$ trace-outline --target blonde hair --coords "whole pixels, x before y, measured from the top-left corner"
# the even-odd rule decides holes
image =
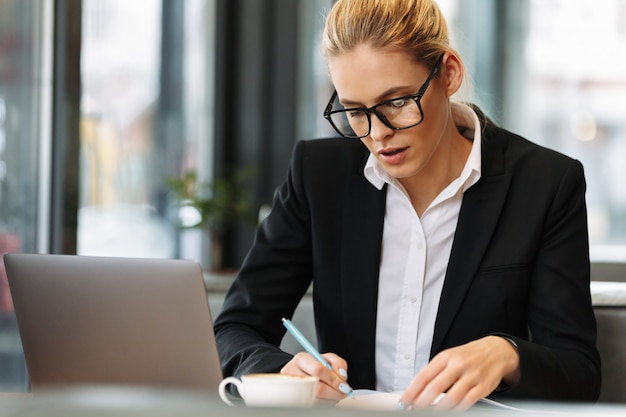
[[[422,63],[429,67],[433,67],[441,56],[446,52],[454,54],[463,66],[465,75],[460,89],[455,95],[455,100],[471,102],[474,95],[472,83],[467,73],[462,59],[458,52],[450,46],[448,27],[444,16],[434,0],[338,0],[327,15],[321,45],[322,53],[326,58],[350,51],[364,43],[374,48],[406,52],[418,63]]]
[[[450,47],[447,24],[445,19],[436,3],[432,0],[337,0],[327,16],[322,41],[322,52],[326,58],[352,50],[360,44],[367,44],[374,48],[387,49],[407,52],[418,62],[433,66],[444,52],[451,52],[460,59],[459,54]]]

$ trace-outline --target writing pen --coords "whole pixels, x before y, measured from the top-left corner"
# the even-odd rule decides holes
[[[332,367],[309,341],[289,319],[282,318],[283,325],[287,330],[306,351],[327,368],[334,372]],[[345,383],[342,383],[339,388],[343,392],[353,399],[354,394],[350,386]]]

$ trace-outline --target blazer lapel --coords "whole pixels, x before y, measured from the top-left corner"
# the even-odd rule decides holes
[[[345,196],[342,235],[342,278],[343,310],[345,321],[345,332],[351,354],[351,373],[358,369],[367,374],[361,376],[367,381],[366,385],[374,386],[375,380],[375,335],[379,269],[386,196],[386,189],[378,190],[363,176],[362,171],[354,174],[348,182]]]
[[[482,177],[480,181],[465,192],[459,217],[437,315],[431,351],[431,356],[441,350],[446,334],[458,311],[477,271],[494,231],[504,204],[511,180],[510,175],[504,173],[504,150],[506,138],[493,132],[493,127],[484,130],[482,165]]]

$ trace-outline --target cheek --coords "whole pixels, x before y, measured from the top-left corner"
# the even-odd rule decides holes
[[[450,105],[449,100],[446,96],[433,94],[422,99],[423,122],[418,127],[422,127],[424,131],[430,134],[440,131],[445,128],[449,121],[450,111]]]
[[[422,110],[424,118],[424,122],[431,121],[435,118],[435,116],[441,112],[443,108],[443,103],[445,99],[439,95],[431,95],[422,99]]]

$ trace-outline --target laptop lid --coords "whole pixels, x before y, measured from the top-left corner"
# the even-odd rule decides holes
[[[202,390],[216,392],[222,377],[209,307],[200,266],[193,261],[30,254],[6,254],[4,259],[32,390],[62,386],[108,384],[152,386]]]

